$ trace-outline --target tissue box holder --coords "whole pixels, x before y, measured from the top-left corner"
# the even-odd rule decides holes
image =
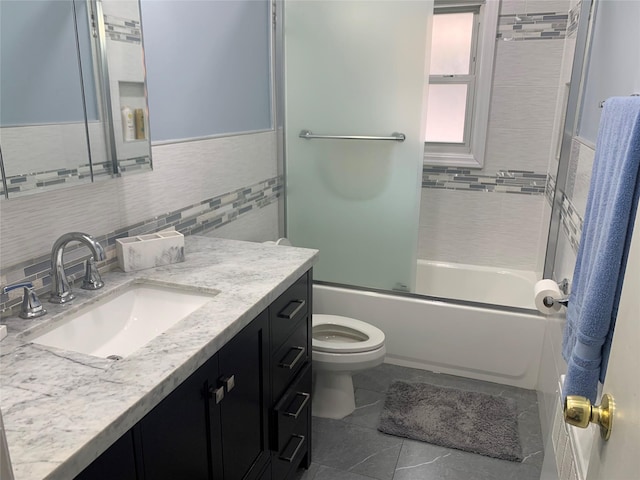
[[[181,233],[174,231],[168,231],[145,235],[116,239],[116,247],[119,266],[123,271],[127,272],[146,269],[185,261],[184,248],[184,237]]]

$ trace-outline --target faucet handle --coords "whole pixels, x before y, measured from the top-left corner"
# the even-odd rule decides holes
[[[31,282],[25,282],[7,286],[2,289],[2,293],[6,293],[17,288],[24,288],[23,294],[23,298],[19,315],[22,319],[30,319],[39,317],[44,315],[48,312],[43,307],[35,291]]]
[[[85,274],[81,288],[87,290],[96,290],[101,288],[104,286],[104,282],[102,281],[101,276],[97,268],[94,257],[92,255],[86,262]]]

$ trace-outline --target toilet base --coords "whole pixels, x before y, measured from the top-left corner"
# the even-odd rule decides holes
[[[342,372],[316,371],[315,374],[312,401],[312,415],[323,418],[341,419],[352,413],[355,409],[355,401],[354,390],[351,372]]]

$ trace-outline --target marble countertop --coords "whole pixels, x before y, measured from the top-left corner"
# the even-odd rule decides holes
[[[105,288],[92,292],[74,288],[77,298],[71,307],[46,303],[47,315],[31,322],[14,317],[2,321],[8,325],[9,335],[0,344],[0,403],[15,480],[72,479],[129,429],[281,294],[315,263],[318,252],[314,250],[193,236],[185,239],[186,262],[130,273],[115,271],[103,275]],[[43,322],[55,322],[70,309],[94,301],[126,283],[140,278],[168,284],[219,290],[218,294],[202,307],[135,352],[119,361],[110,360],[25,342],[25,333],[43,327]]]

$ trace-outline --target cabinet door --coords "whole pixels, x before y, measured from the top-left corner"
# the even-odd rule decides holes
[[[220,413],[219,438],[212,427],[212,435],[217,448],[221,449],[224,474],[224,480],[256,479],[269,459],[268,444],[267,417],[268,387],[269,383],[268,370],[268,316],[266,310],[219,351],[219,372],[218,383],[225,386],[225,398],[218,404]]]
[[[173,480],[178,479],[209,480],[208,434],[204,396],[207,379],[207,372],[217,372],[217,356],[214,356],[177,388],[139,422],[145,480]]]
[[[134,446],[132,433],[130,430],[100,456],[79,475],[74,480],[137,480],[134,452]]]

